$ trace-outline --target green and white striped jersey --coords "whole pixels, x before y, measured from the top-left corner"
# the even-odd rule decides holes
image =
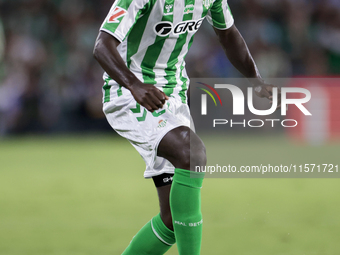
[[[129,69],[144,83],[154,84],[168,95],[180,96],[184,104],[186,101],[186,94],[189,82],[185,69],[185,64],[184,59],[193,41],[193,37],[206,16],[209,23],[218,29],[227,29],[233,25],[234,21],[229,7],[226,0],[116,0],[101,27],[100,30],[109,33],[122,43],[117,47],[120,54]],[[105,93],[104,102],[110,101],[111,85],[116,84],[105,72],[104,77],[105,82],[104,89]]]

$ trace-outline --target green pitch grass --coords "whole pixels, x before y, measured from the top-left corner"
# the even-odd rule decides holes
[[[103,255],[120,254],[128,244],[135,233],[152,217],[159,212],[156,194],[152,181],[143,179],[144,162],[127,141],[113,136],[91,136],[93,137],[17,138],[0,141],[0,255]],[[202,191],[202,199],[204,219],[204,229],[202,254],[273,255],[331,255],[340,253],[340,179],[206,179]],[[266,139],[251,137],[244,138],[236,136],[220,145],[221,139],[205,141],[225,151],[226,156],[249,165],[258,160],[258,154],[263,153],[277,163],[290,163],[299,159],[311,160],[323,155],[325,160],[339,160],[340,145],[333,145],[314,147],[292,145],[283,137]],[[175,246],[167,254],[177,254]],[[283,157],[278,152],[287,151],[287,156]]]

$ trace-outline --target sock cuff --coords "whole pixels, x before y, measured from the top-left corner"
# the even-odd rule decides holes
[[[175,244],[176,241],[174,232],[166,227],[161,218],[160,214],[157,214],[151,221],[151,226],[154,233],[160,241],[170,246],[174,244]]]
[[[205,174],[205,173],[200,172],[196,172],[182,169],[178,168],[175,168],[175,174],[173,178],[173,182],[176,182],[180,184],[194,188],[201,188]]]

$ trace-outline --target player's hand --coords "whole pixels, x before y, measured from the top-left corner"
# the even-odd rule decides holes
[[[278,90],[278,102],[277,109],[281,108],[281,90],[279,87],[272,85],[266,84],[262,84],[264,85],[259,85],[254,87],[255,93],[256,95],[261,98],[269,98],[271,105],[273,101],[273,88],[277,88]]]
[[[130,90],[133,96],[137,102],[151,112],[162,108],[165,103],[165,101],[169,99],[167,95],[163,92],[153,85],[149,84],[142,83],[138,83],[131,87]]]

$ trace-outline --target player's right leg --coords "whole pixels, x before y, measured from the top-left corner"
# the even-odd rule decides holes
[[[158,146],[158,155],[170,161],[175,167],[175,172],[170,193],[170,207],[177,246],[180,255],[196,255],[200,254],[201,241],[202,235],[202,225],[201,200],[200,189],[202,185],[204,174],[195,172],[195,166],[206,166],[206,160],[205,146],[199,137],[189,128],[184,126],[181,126],[172,130],[165,135]],[[163,220],[166,225],[169,225],[168,219]]]

